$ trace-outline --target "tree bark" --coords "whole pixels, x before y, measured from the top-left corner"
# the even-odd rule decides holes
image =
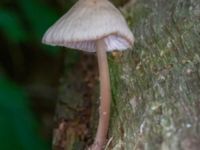
[[[111,80],[112,98],[113,96],[111,122],[109,136],[111,141],[108,145],[108,149],[119,150],[198,150],[200,146],[200,1],[196,0],[139,0],[124,8],[124,13],[135,36],[136,42],[132,50],[121,53],[115,53],[109,57]]]
[[[75,52],[75,54],[70,52],[66,54],[65,67],[65,72],[62,77],[60,81],[60,88],[57,103],[55,115],[55,125],[53,135],[53,150],[83,150],[88,146],[92,144],[92,136],[95,136],[98,120],[98,105],[99,99],[97,85],[98,87],[98,69],[96,56],[92,54],[88,55],[80,52]],[[78,60],[72,55],[77,55],[79,56]],[[70,61],[71,58],[74,61]]]
[[[109,137],[107,145],[107,149],[112,150],[199,150],[200,144],[200,0],[133,0],[122,9],[134,34],[136,41],[133,49],[123,52],[115,52],[109,55],[108,60],[109,62],[112,94],[112,106],[109,133]],[[75,100],[75,106],[73,107],[68,97],[68,105],[63,114],[58,116],[65,116],[69,110],[73,111],[69,106],[73,108],[81,104]],[[74,131],[67,139],[78,139],[73,137],[75,132],[80,137],[81,133],[77,133],[76,124],[72,126]],[[67,148],[65,142],[65,149],[81,149],[79,137],[79,147],[75,147],[77,140],[73,140],[73,148]],[[61,99],[67,99],[65,91],[61,92]],[[97,123],[98,117],[91,117]],[[99,114],[97,108],[93,114]],[[95,102],[99,99],[94,96],[93,98]],[[83,127],[78,126],[84,131]],[[81,114],[80,111],[75,112]],[[63,130],[61,125],[60,130]],[[96,130],[94,129],[93,135]],[[79,99],[83,99],[81,96]],[[87,122],[89,125],[91,122]]]

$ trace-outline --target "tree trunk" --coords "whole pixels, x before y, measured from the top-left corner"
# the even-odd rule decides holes
[[[129,24],[135,36],[136,40],[135,45],[132,50],[122,53],[115,53],[109,57],[112,89],[112,110],[110,130],[109,134],[110,144],[108,143],[108,149],[119,150],[200,150],[200,1],[196,0],[139,0],[127,6],[125,10],[125,15],[129,21]]]
[[[115,52],[109,55],[109,61],[112,95],[112,105],[110,125],[107,147],[110,150],[200,150],[200,0],[133,0],[122,9],[134,34],[136,41],[133,49],[123,52]],[[64,141],[65,149],[70,150],[72,149],[77,150],[81,149],[80,139],[80,135],[85,134],[89,134],[84,132],[86,127],[77,125],[77,120],[70,126],[65,119],[64,124],[69,127],[65,138],[72,139],[70,144]],[[75,104],[71,104],[69,99],[73,99],[68,97],[67,107],[62,104],[64,111],[57,116],[57,118],[74,118],[66,115],[69,110],[81,114],[81,109],[76,111],[72,109],[82,104],[74,100]],[[67,88],[63,88],[61,95],[61,99],[67,99],[66,93],[63,91]],[[54,135],[54,144],[59,141],[60,134],[56,139]],[[98,109],[95,110],[94,116],[98,115]],[[84,99],[81,95],[78,99],[82,100]],[[99,100],[94,95],[92,99]],[[93,118],[97,121],[99,117],[91,117]],[[59,130],[62,131],[62,121]],[[97,84],[96,80],[91,83]],[[77,132],[77,127],[81,132]],[[81,122],[81,116],[78,120]],[[63,83],[61,87],[65,87]],[[89,120],[86,124],[90,124]],[[57,129],[55,133],[59,133]],[[87,112],[84,117],[87,117]],[[78,142],[79,147],[76,147]],[[89,113],[93,112],[91,109]]]
[[[78,52],[73,53],[71,51],[66,55],[65,66],[65,72],[61,80],[58,100],[56,109],[55,118],[55,127],[53,135],[53,150],[82,150],[84,149],[93,142],[92,140],[96,130],[98,118],[98,101],[98,88],[97,90],[98,82],[98,72],[97,61],[95,55],[91,54],[89,55]],[[76,58],[78,54],[80,61],[74,62],[70,60],[74,60],[74,54]]]

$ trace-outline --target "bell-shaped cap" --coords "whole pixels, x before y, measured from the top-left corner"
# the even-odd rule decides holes
[[[131,47],[133,45],[134,39],[132,32],[129,29],[125,20],[119,11],[107,0],[79,0],[75,5],[52,26],[48,29],[43,38],[43,43],[56,46],[62,46],[81,50],[91,52],[96,52],[96,40],[101,39],[105,41],[107,47],[106,51],[119,50],[124,50]]]

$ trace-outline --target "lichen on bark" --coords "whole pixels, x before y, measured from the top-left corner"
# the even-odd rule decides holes
[[[200,146],[200,56],[200,1],[196,0],[141,0],[135,2],[134,5],[127,7],[124,13],[135,36],[136,40],[133,49],[122,53],[117,53],[109,56],[109,60],[113,102],[112,103],[112,110],[111,123],[109,137],[112,140],[107,149],[120,150],[198,150]]]

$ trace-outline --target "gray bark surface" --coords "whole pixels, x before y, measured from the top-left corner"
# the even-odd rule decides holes
[[[109,56],[109,60],[112,91],[112,112],[110,124],[108,149],[117,150],[200,150],[200,1],[196,0],[139,0],[126,6],[124,13],[135,36],[136,40],[133,49],[122,53],[114,53]]]

